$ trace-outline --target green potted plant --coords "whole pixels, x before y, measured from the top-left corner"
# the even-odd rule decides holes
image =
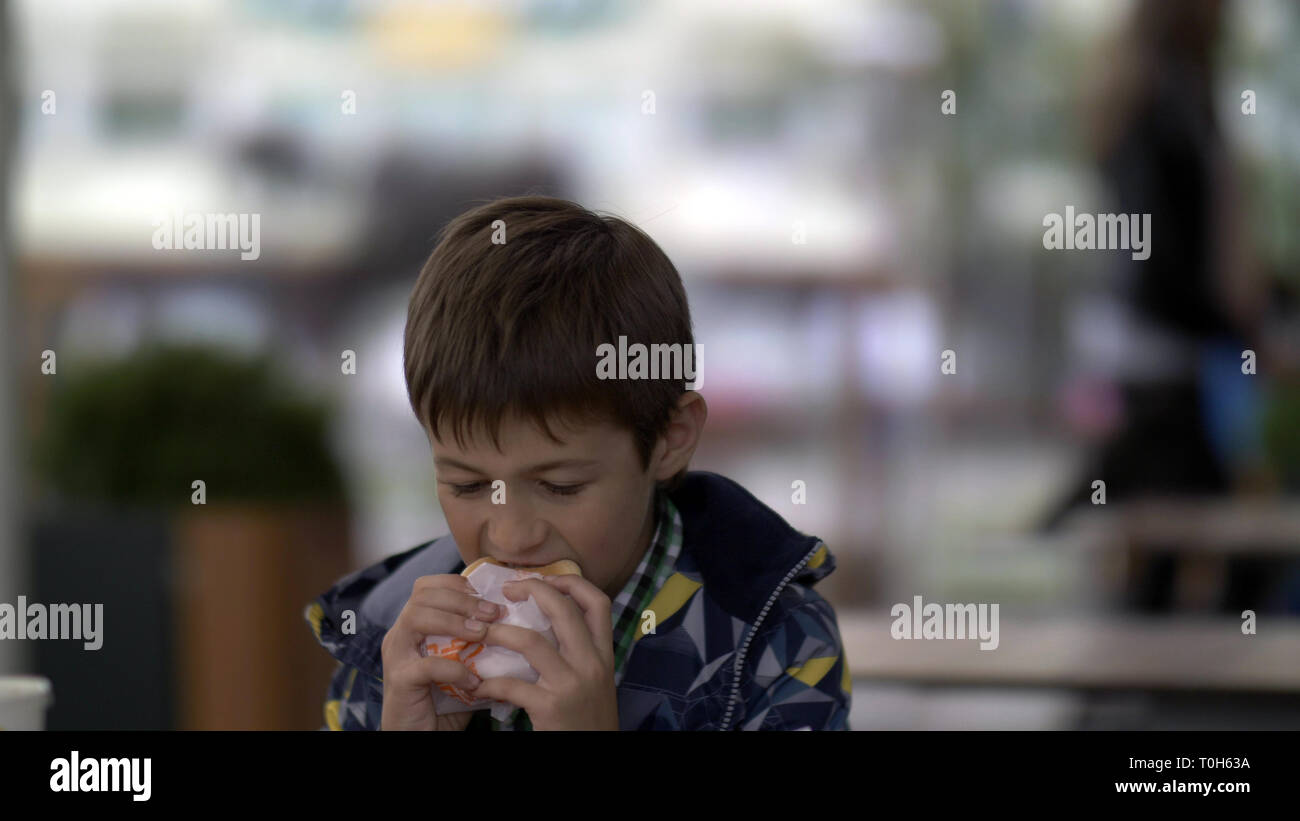
[[[106,645],[94,655],[51,641],[38,648],[38,667],[56,683],[51,729],[155,726],[212,729],[314,728],[330,667],[328,656],[315,647],[300,615],[305,602],[347,571],[349,522],[342,471],[328,444],[329,406],[277,370],[268,356],[247,357],[209,346],[150,345],[123,359],[74,362],[63,358],[39,419],[44,423],[31,452],[40,485],[33,534],[33,575],[39,592],[51,601],[103,601]]]

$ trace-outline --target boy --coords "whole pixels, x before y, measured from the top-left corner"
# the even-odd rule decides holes
[[[441,506],[451,533],[350,575],[309,605],[305,614],[318,640],[339,662],[324,708],[329,729],[515,730],[534,729],[847,729],[851,682],[833,610],[810,586],[834,570],[834,559],[820,539],[803,535],[735,483],[715,474],[686,471],[708,414],[705,401],[677,368],[608,367],[608,351],[674,344],[693,349],[690,313],[679,274],[660,248],[637,227],[557,198],[530,196],[497,200],[463,214],[447,225],[412,292],[405,335],[405,371],[411,405],[430,440]],[[535,631],[492,622],[501,615],[489,604],[483,613],[460,571],[483,555],[521,567],[573,559],[583,574],[507,584],[510,600],[533,598],[553,622],[558,648]],[[479,679],[458,660],[421,656],[417,647],[427,634],[451,635],[519,651],[540,674],[536,684],[508,678]],[[481,711],[436,715],[431,693],[443,682],[517,707],[504,723]]]

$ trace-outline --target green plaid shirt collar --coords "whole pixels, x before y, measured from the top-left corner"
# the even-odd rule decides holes
[[[656,528],[650,545],[637,569],[612,603],[613,634],[615,646],[615,684],[621,683],[626,658],[634,642],[636,631],[640,624],[640,617],[673,570],[682,546],[682,525],[680,515],[666,493],[660,492],[656,496]]]
[[[621,683],[626,660],[634,642],[636,630],[641,622],[639,616],[647,607],[674,569],[682,547],[682,524],[680,514],[665,492],[656,492],[656,528],[649,547],[636,570],[613,601],[611,611],[615,656],[615,686]],[[493,730],[532,730],[526,712],[517,708],[505,722],[492,721]]]

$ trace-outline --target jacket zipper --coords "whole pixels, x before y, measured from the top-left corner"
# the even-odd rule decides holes
[[[741,674],[746,656],[752,639],[761,627],[768,612],[786,586],[802,570],[824,543],[820,539],[812,548],[785,576],[770,595],[744,640],[738,653],[733,668],[732,689],[719,731],[728,731],[735,704],[738,698],[741,685]]]

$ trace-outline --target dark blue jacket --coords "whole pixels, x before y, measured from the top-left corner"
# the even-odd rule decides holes
[[[670,496],[682,516],[683,542],[676,566],[647,609],[656,613],[654,633],[637,632],[618,690],[620,725],[624,730],[849,729],[850,676],[833,607],[811,587],[835,569],[834,557],[819,539],[801,534],[735,482],[713,473],[691,472]],[[465,567],[454,542],[446,535],[347,576],[306,608],[306,617],[320,643],[341,663],[330,684],[325,707],[326,727],[333,729],[379,729],[382,703],[382,640],[405,604],[416,577],[458,572]],[[344,609],[356,613],[355,634],[340,633]]]

